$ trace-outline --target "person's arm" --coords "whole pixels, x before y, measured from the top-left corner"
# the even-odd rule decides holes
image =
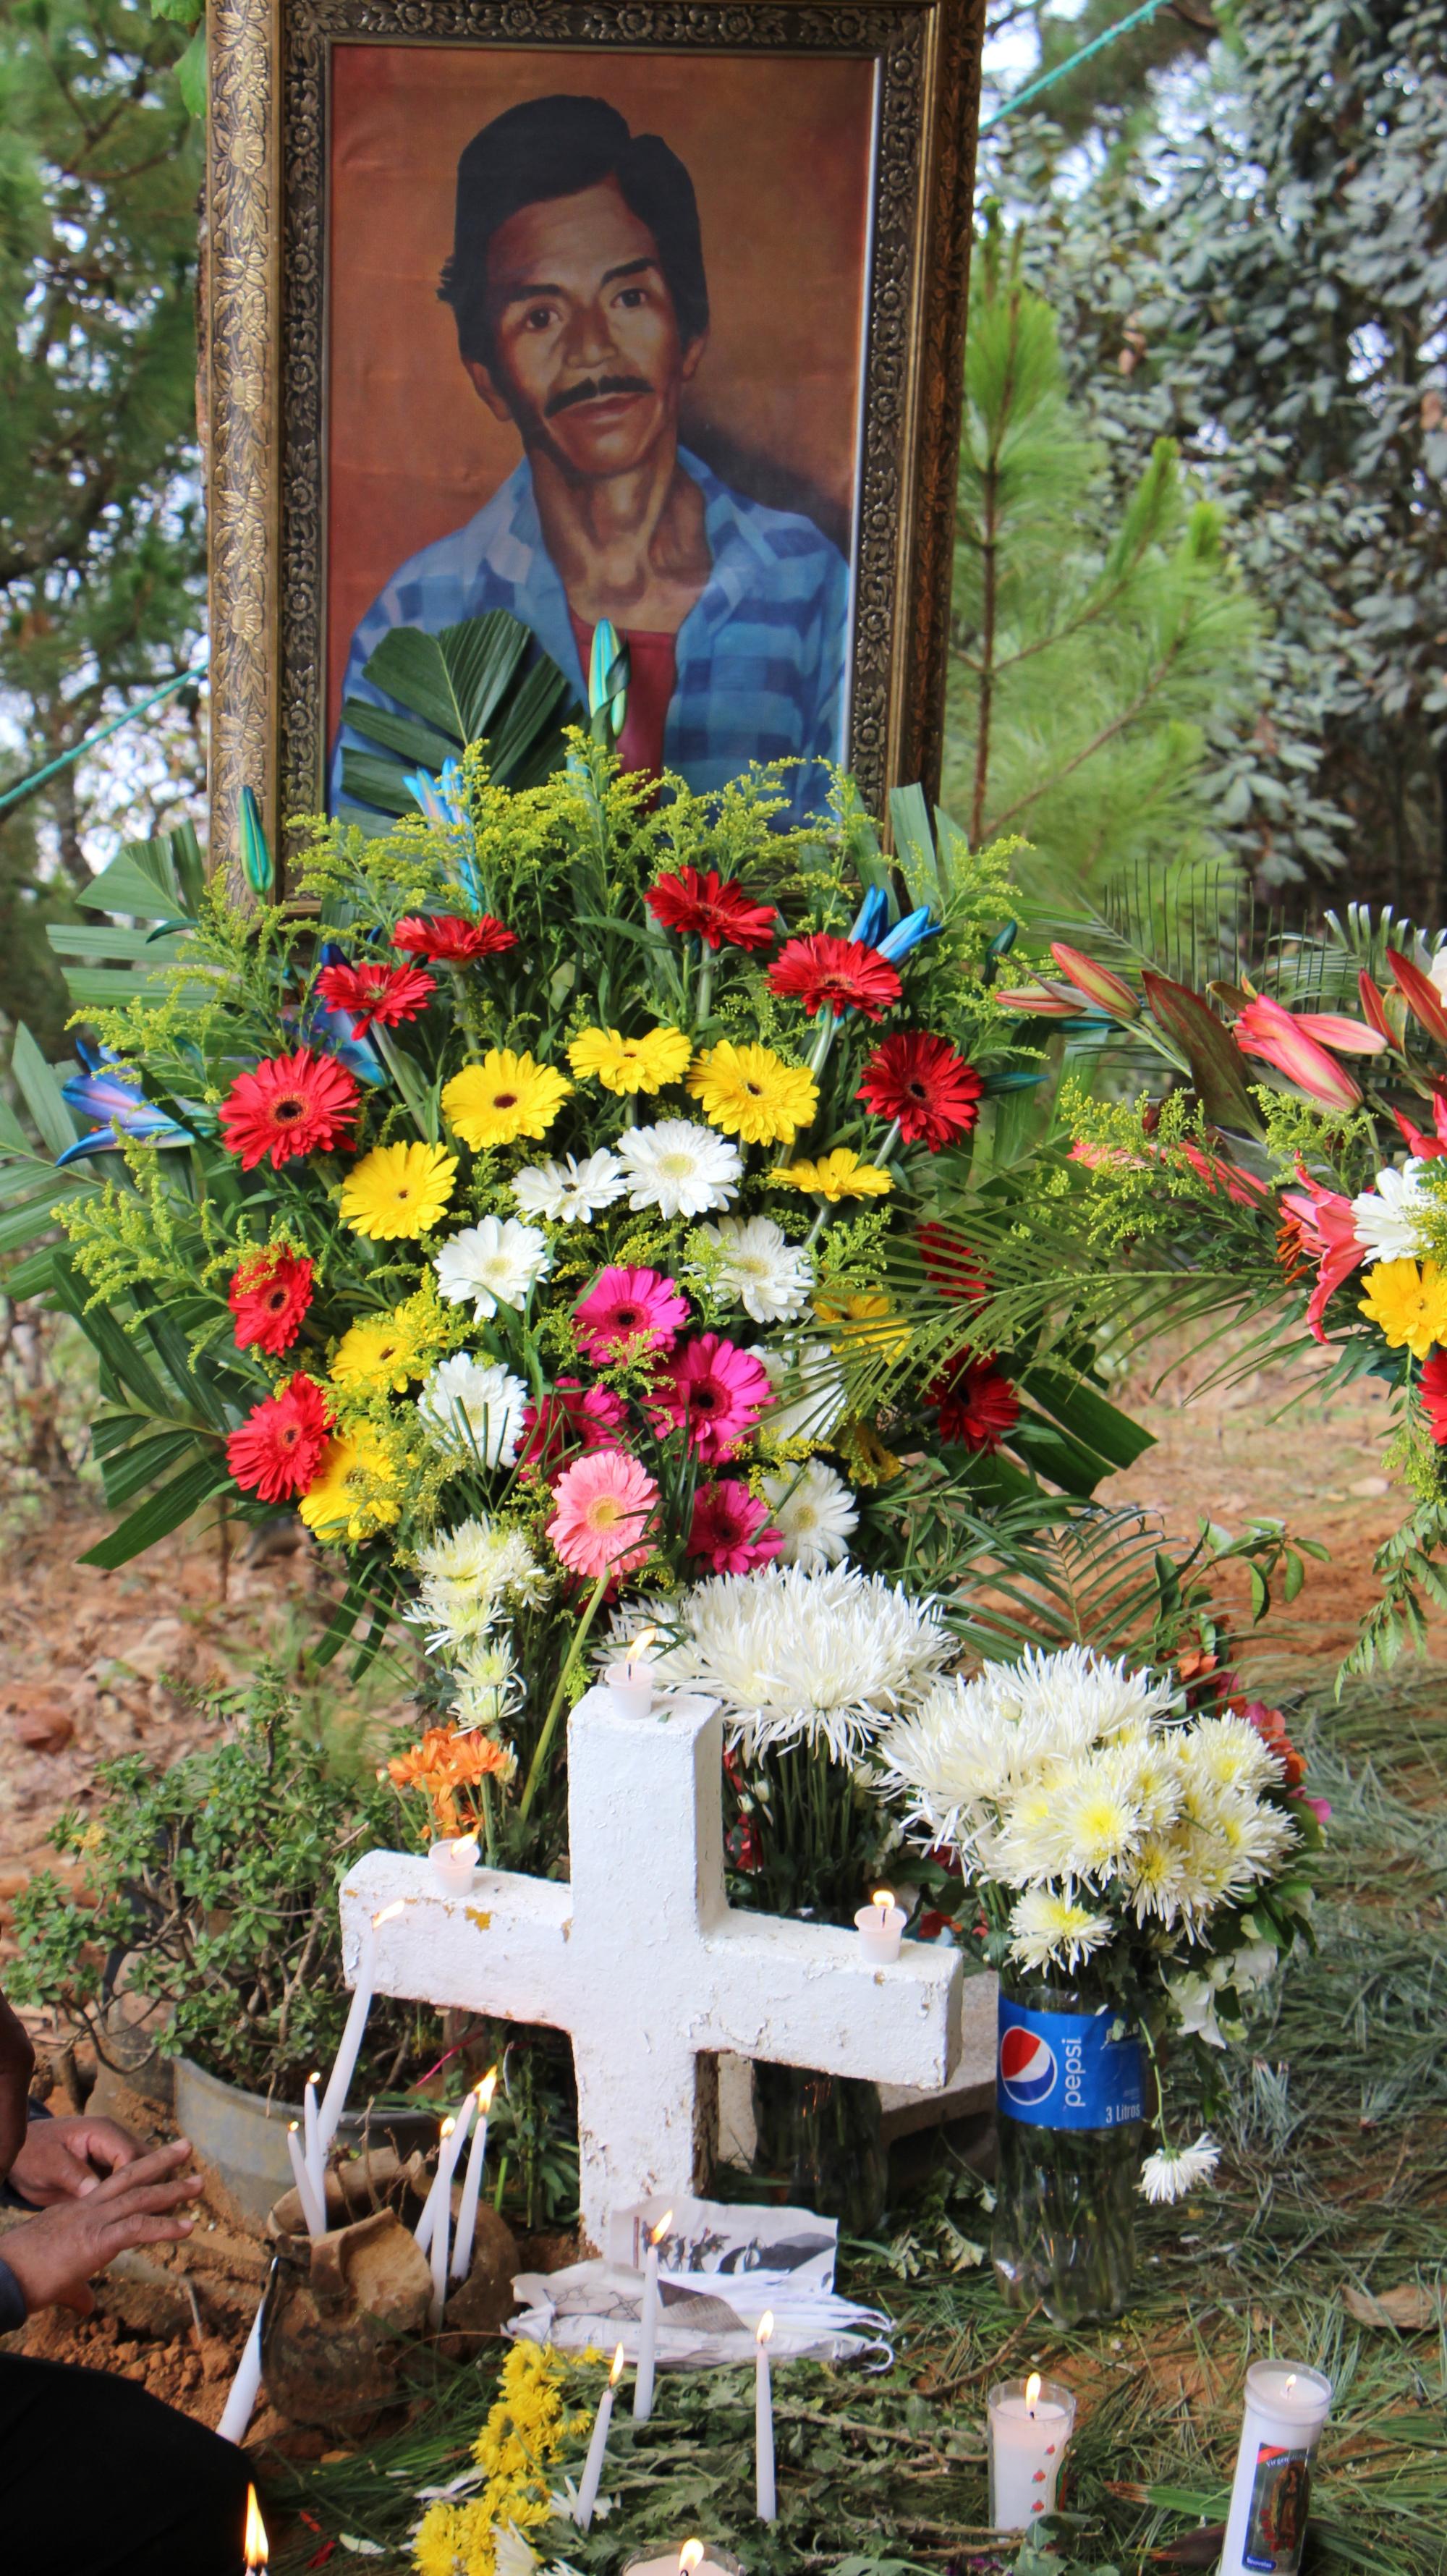
[[[6,2179],[24,2143],[28,2121],[28,2093],[35,2062],[33,2045],[21,2022],[0,1993],[0,2183]]]
[[[30,2125],[1,2197],[11,2206],[42,2210],[66,2198],[88,2196],[105,2176],[116,2172],[135,2161],[142,2152],[140,2144],[121,2124],[84,2115],[54,2118],[41,2106],[30,2104]]]
[[[184,2240],[195,2226],[185,2207],[203,2188],[201,2176],[177,2171],[191,2151],[185,2138],[137,2159],[98,2184],[86,2197],[71,2196],[4,2235],[1,2267],[23,2304],[22,2315],[13,2316],[14,2296],[0,2282],[0,2320],[4,2317],[7,2297],[12,2311],[11,2329],[37,2308],[56,2303],[89,2315],[95,2304],[89,2281],[123,2251],[136,2246]]]

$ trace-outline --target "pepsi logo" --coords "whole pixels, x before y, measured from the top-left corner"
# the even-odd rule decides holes
[[[1055,2085],[1058,2073],[1056,2056],[1045,2038],[1020,2025],[1010,2025],[1000,2035],[998,2066],[999,2086],[1006,2102],[1030,2108],[1047,2100]]]

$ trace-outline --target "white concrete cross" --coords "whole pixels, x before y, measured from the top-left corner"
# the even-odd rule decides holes
[[[375,1850],[350,1870],[341,1893],[344,1960],[353,1975],[364,1926],[399,1897],[408,1903],[377,1935],[376,1991],[479,2014],[555,2027],[571,2034],[577,2080],[583,2226],[595,2249],[606,2250],[611,2212],[705,2182],[712,2083],[698,2062],[725,2052],[910,2087],[941,2087],[954,2074],[960,2052],[962,1972],[955,1950],[906,1941],[897,1965],[868,1964],[854,1931],[729,1908],[725,1895],[722,1817],[722,1723],[712,1701],[659,1698],[650,1717],[629,1715],[605,1686],[581,1699],[569,1722],[570,1882],[479,1869],[467,1897],[445,1894],[426,1860]],[[969,1980],[972,2053],[993,2073],[994,1978]]]

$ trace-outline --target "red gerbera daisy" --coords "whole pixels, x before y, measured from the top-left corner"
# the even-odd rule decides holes
[[[897,1121],[904,1140],[911,1144],[923,1141],[933,1153],[969,1132],[977,1122],[983,1087],[981,1078],[948,1041],[927,1033],[907,1032],[888,1036],[867,1060],[857,1095],[875,1114]]]
[[[661,925],[682,935],[697,935],[715,952],[723,942],[752,950],[770,945],[775,935],[776,918],[774,906],[752,902],[737,879],[722,880],[715,869],[702,873],[690,865],[661,877],[645,896],[645,903]]]
[[[662,1437],[672,1428],[685,1428],[690,1448],[702,1459],[711,1463],[730,1457],[772,1399],[772,1387],[767,1372],[754,1354],[715,1334],[707,1332],[661,1361],[654,1398],[657,1429]]]
[[[513,948],[518,944],[517,934],[488,914],[476,920],[452,914],[408,916],[398,922],[393,934],[394,947],[440,964],[460,965]]]
[[[279,1247],[249,1256],[238,1265],[228,1288],[228,1302],[235,1318],[235,1341],[240,1348],[255,1346],[272,1355],[279,1355],[295,1341],[312,1296],[313,1262]]]
[[[616,1393],[599,1385],[585,1390],[579,1380],[563,1376],[553,1389],[525,1408],[522,1419],[524,1436],[518,1464],[540,1461],[549,1470],[575,1449],[586,1451],[603,1446],[617,1446],[626,1418],[626,1406]]]
[[[243,1170],[250,1170],[270,1155],[273,1167],[316,1150],[327,1151],[346,1140],[357,1113],[359,1094],[354,1077],[334,1059],[302,1047],[293,1054],[266,1060],[237,1078],[219,1111],[225,1149],[240,1157]]]
[[[951,1302],[978,1304],[986,1297],[990,1282],[974,1250],[946,1224],[931,1221],[918,1225],[917,1237],[926,1273],[941,1295]]]
[[[329,1435],[331,1414],[322,1390],[308,1376],[298,1373],[276,1393],[256,1406],[244,1424],[230,1434],[227,1444],[228,1465],[239,1486],[268,1502],[284,1501],[305,1492],[313,1480]]]
[[[768,982],[778,995],[800,999],[811,1017],[824,1007],[837,1014],[854,1009],[875,1020],[901,996],[901,982],[894,965],[869,944],[815,932],[789,941],[768,971]]]
[[[363,959],[360,963],[328,965],[317,976],[317,988],[328,1007],[348,1013],[355,1023],[354,1034],[361,1038],[374,1023],[387,1028],[418,1015],[436,990],[434,979],[418,966],[394,967],[383,962]]]
[[[924,1401],[938,1408],[938,1424],[941,1440],[977,1451],[997,1452],[1018,1422],[1019,1406],[1013,1387],[990,1360],[958,1360],[926,1389]]]
[[[768,1504],[753,1495],[740,1479],[727,1479],[701,1490],[695,1498],[687,1550],[690,1556],[704,1559],[715,1574],[745,1574],[778,1554],[783,1546],[783,1533],[768,1524]]]
[[[1418,1380],[1418,1395],[1434,1441],[1439,1445],[1447,1445],[1447,1352],[1436,1350],[1423,1365]]]

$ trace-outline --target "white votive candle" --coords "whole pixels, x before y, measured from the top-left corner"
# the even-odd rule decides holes
[[[467,1895],[473,1887],[478,1865],[478,1843],[475,1835],[451,1839],[445,1838],[433,1842],[428,1855],[430,1872],[448,1895]]]
[[[672,2213],[669,2209],[650,2234],[645,2260],[643,2293],[640,2310],[640,2335],[633,2410],[635,2421],[646,2422],[651,2416],[654,2388],[656,2346],[660,2304],[658,2281],[660,2244],[671,2222]]]
[[[605,1668],[604,1683],[625,1715],[644,1719],[651,1713],[654,1701],[654,1664],[648,1650],[657,1631],[647,1627],[628,1642],[621,1657]]]
[[[989,2526],[995,2531],[1025,2531],[1054,2508],[1060,2469],[1074,2423],[1075,2398],[1066,2386],[1032,2374],[1026,2381],[998,2383],[988,2393],[989,2480]]]
[[[616,2350],[608,2381],[601,2396],[579,2489],[574,2518],[576,2525],[585,2533],[590,2529],[601,2477],[615,2393],[624,2367],[624,2348],[620,2343]]]
[[[861,1949],[866,1960],[875,1965],[887,1965],[899,1961],[902,1936],[908,1919],[905,1910],[895,1904],[892,1890],[880,1889],[875,1891],[869,1904],[856,1912],[854,1919],[859,1932]]]
[[[764,2312],[756,2329],[756,2511],[758,2519],[772,2523],[777,2517],[774,2436],[770,2367],[768,2347],[774,2324],[772,2312]]]
[[[1308,2516],[1312,2464],[1333,2394],[1330,2381],[1305,2365],[1262,2361],[1251,2365],[1246,2378],[1244,2418],[1220,2568],[1222,2576],[1295,2576],[1300,2566]]]

